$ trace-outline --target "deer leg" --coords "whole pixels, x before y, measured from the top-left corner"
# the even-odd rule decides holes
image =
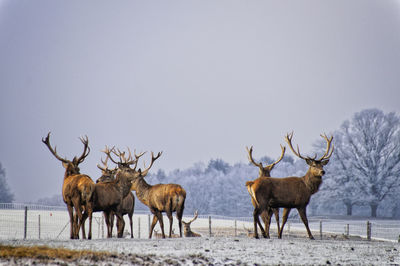
[[[74,219],[75,221],[73,210],[73,206],[69,204],[67,204],[67,207],[70,219],[70,239],[74,239],[75,237],[75,223]]]
[[[128,214],[129,217],[130,229],[131,234],[131,238],[135,238],[133,236],[133,225],[132,218],[132,214]]]
[[[160,211],[156,211],[156,213],[160,226],[162,234],[162,238],[165,238],[165,234],[163,220],[163,216],[161,212]]]
[[[273,210],[275,217],[277,225],[278,235],[279,233],[280,228],[279,217],[279,208],[274,208]]]
[[[111,238],[112,237],[112,233],[113,221],[114,223],[113,219],[113,213],[109,211],[104,211],[103,214],[104,215],[107,229],[107,238]]]
[[[270,226],[272,214],[272,210],[271,208],[267,208],[269,209],[263,211],[261,215],[263,219],[265,227],[265,235],[263,235],[264,237],[269,239],[270,237],[269,230],[270,232]]]
[[[278,238],[280,239],[282,238],[283,228],[284,230],[284,225],[286,224],[288,217],[289,214],[291,209],[289,208],[284,208],[283,213],[282,221],[282,225],[279,231]]]
[[[183,209],[183,204],[181,208],[180,206],[176,211],[176,216],[178,220],[179,229],[180,237],[182,237],[182,225]]]
[[[83,237],[84,235],[83,239],[86,239],[86,235],[85,230],[85,226],[84,226],[86,221],[88,217],[88,213],[86,209],[86,207],[84,212],[83,210],[82,218],[81,227]]]
[[[88,217],[89,217],[89,226],[88,239],[92,239],[92,219],[93,209],[91,204],[89,203],[86,208]]]
[[[305,207],[303,208],[297,208],[299,214],[306,228],[308,235],[311,240],[314,240],[314,238],[309,228],[308,221],[306,214],[306,209]]]
[[[157,215],[156,217],[155,212],[153,218],[153,219],[150,230],[149,235],[149,239],[153,238],[152,237],[153,230],[158,220]]]
[[[116,212],[117,220],[117,232],[118,230],[117,236],[118,238],[122,238],[125,225],[125,222],[123,216],[121,214],[117,214]]]
[[[259,212],[258,208],[255,208],[253,212],[253,216],[254,228],[254,238],[258,239],[259,238],[257,228],[257,226],[259,222]]]
[[[76,228],[76,230],[75,235],[78,240],[79,237],[79,231],[81,227],[84,227],[83,215],[82,212],[83,212],[81,204],[80,205],[79,200],[73,200],[74,209],[76,210],[76,213],[78,217],[78,225]],[[83,239],[86,239],[86,237],[84,229],[82,231],[82,235]]]
[[[259,227],[264,238],[268,238],[270,237],[266,235],[269,234],[265,232],[269,232],[267,230],[267,219],[268,213],[266,211],[262,211],[260,215],[263,222],[264,222],[265,230],[263,227],[259,219],[258,219],[257,223]]]
[[[172,236],[172,230],[173,220],[172,213],[171,211],[167,211],[166,213],[169,220],[169,226],[170,224],[169,229],[169,238],[173,237]]]

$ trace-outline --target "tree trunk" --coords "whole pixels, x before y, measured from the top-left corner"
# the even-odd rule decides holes
[[[378,204],[376,203],[370,203],[371,213],[371,217],[377,217],[377,212]]]

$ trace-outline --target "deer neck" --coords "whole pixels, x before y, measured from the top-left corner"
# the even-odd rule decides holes
[[[131,181],[130,183],[127,178],[118,178],[113,181],[117,184],[116,185],[118,190],[124,199],[127,196],[131,190],[130,189],[131,185]]]
[[[150,184],[148,184],[142,177],[142,179],[138,181],[137,187],[136,190],[136,194],[139,200],[144,204],[148,206],[149,206],[149,198],[150,200],[149,194],[152,187]]]
[[[304,182],[306,186],[310,191],[311,194],[315,194],[319,189],[320,186],[322,182],[322,178],[318,176],[313,175],[309,169],[306,174],[303,178]]]

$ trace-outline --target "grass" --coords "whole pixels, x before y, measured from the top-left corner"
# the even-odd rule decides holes
[[[105,252],[97,252],[85,250],[76,251],[63,248],[51,248],[47,246],[31,246],[33,247],[25,246],[16,246],[4,245],[0,244],[0,258],[6,259],[15,258],[31,258],[44,260],[59,259],[64,260],[71,261],[79,259],[86,258],[93,261],[97,261],[116,255],[111,253]]]

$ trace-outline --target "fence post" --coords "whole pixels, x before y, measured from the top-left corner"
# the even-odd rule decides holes
[[[140,222],[140,215],[138,218],[138,239],[140,239],[140,233],[141,229]]]
[[[29,207],[25,206],[25,210],[24,221],[24,239],[26,239],[27,235],[27,212],[28,208]]]
[[[320,220],[320,238],[322,241],[322,220]]]
[[[104,238],[104,223],[105,223],[104,219],[104,215],[102,215],[101,224],[101,230],[102,238]]]
[[[349,224],[347,224],[345,230],[346,236],[349,236]]]
[[[41,237],[41,224],[40,213],[38,216],[38,236],[40,240]]]
[[[367,240],[371,240],[371,224],[368,220],[367,223]]]
[[[209,216],[209,236],[211,237],[212,236],[211,223],[211,216]]]
[[[237,234],[237,221],[235,218],[234,223],[234,235],[236,238]]]

